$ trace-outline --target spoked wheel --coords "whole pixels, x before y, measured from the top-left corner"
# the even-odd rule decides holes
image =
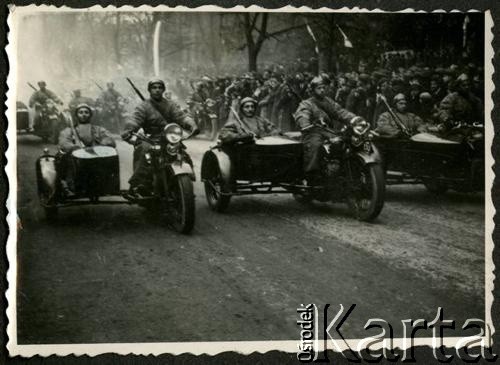
[[[211,162],[209,177],[205,179],[204,183],[206,199],[208,204],[213,211],[220,212],[224,212],[227,208],[229,204],[231,197],[231,190],[227,181],[223,178],[219,167],[216,162]]]
[[[379,215],[384,205],[385,191],[385,182],[383,169],[380,164],[366,164],[360,159],[350,160],[350,176],[349,187],[350,193],[348,197],[348,204],[352,212],[359,221],[371,221]]]
[[[181,233],[187,234],[191,232],[193,228],[195,219],[195,203],[192,179],[187,175],[178,175],[170,179],[171,180],[168,185],[168,197],[166,202],[169,221],[174,230]]]

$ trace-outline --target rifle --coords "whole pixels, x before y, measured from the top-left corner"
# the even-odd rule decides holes
[[[35,87],[29,82],[26,83],[36,92],[37,91],[39,90]]]
[[[92,80],[99,89],[103,92],[104,92],[104,89],[94,80]]]
[[[72,132],[72,134],[75,140],[75,142],[79,147],[84,148],[85,146],[83,142],[81,140],[75,128],[71,115],[68,117],[63,111],[63,115],[64,115],[67,120],[68,118],[70,128]]]
[[[387,102],[386,98],[383,94],[377,93],[377,98],[383,102],[398,127],[406,136],[411,137],[411,134],[408,129],[394,112]]]
[[[126,79],[129,83],[133,89],[137,94],[142,101],[146,100],[145,99],[141,92],[139,90],[133,83],[130,79],[131,78],[126,77]]]

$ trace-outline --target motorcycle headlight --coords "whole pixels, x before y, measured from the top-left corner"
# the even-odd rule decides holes
[[[164,130],[165,136],[168,142],[175,144],[181,141],[183,132],[180,126],[174,123],[167,125]]]

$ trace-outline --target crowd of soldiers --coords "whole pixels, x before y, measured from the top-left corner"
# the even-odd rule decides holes
[[[392,108],[399,118],[413,130],[415,124],[429,126],[452,122],[477,122],[483,119],[484,88],[483,69],[470,62],[460,66],[453,64],[447,67],[430,67],[418,63],[410,64],[406,61],[406,66],[400,63],[385,62],[383,67],[370,67],[367,63],[360,61],[356,70],[340,73],[324,72],[319,74],[326,85],[326,96],[333,100],[342,107],[361,116],[375,128],[381,123],[382,131],[392,133],[384,128],[394,113],[388,114],[388,106]],[[284,131],[297,129],[293,115],[301,101],[306,99],[312,94],[308,84],[317,75],[307,70],[285,70],[284,66],[277,65],[260,72],[248,72],[239,76],[225,77],[212,77],[208,75],[187,82],[192,91],[188,99],[188,104],[192,110],[210,99],[217,101],[219,118],[224,122],[228,117],[232,106],[245,97],[251,97],[258,102],[259,115],[267,119]],[[173,85],[179,95],[186,94],[186,78],[176,81]]]

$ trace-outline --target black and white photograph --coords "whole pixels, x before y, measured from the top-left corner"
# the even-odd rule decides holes
[[[208,353],[280,350],[296,354],[299,361],[316,362],[324,348],[352,348],[354,355],[365,338],[378,337],[378,349],[393,340],[401,349],[414,343],[468,347],[467,337],[489,348],[493,276],[492,252],[493,208],[491,197],[493,156],[491,14],[479,11],[401,12],[296,8],[268,9],[256,6],[235,8],[99,7],[13,6],[9,7],[7,118],[9,199],[8,278],[8,350],[11,355],[119,354]]]

